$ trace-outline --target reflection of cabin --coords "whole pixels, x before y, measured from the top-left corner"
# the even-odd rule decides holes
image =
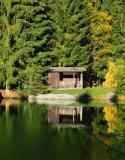
[[[48,87],[51,88],[84,88],[85,84],[85,80],[84,82],[85,77],[86,69],[82,67],[52,67],[48,73],[47,79]]]
[[[48,123],[51,124],[55,124],[62,123],[71,124],[78,123],[82,122],[82,108],[68,108],[62,107],[64,108],[60,107],[50,107],[48,110]]]

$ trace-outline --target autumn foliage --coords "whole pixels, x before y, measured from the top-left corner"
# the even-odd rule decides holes
[[[103,83],[104,87],[109,87],[107,88],[113,87],[117,87],[116,73],[116,66],[114,62],[109,61],[108,64],[108,71],[105,77],[105,82]]]

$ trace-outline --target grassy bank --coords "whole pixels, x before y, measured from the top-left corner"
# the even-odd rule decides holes
[[[78,96],[80,95],[84,95],[86,94],[95,99],[105,99],[106,95],[110,92],[115,92],[115,89],[113,88],[96,87],[91,88],[79,89],[64,89],[60,90],[62,89],[55,90],[51,90],[51,93],[56,94],[69,94]]]
[[[97,100],[102,100],[106,99],[107,94],[110,92],[114,92],[117,90],[114,88],[110,88],[98,87],[94,87],[92,88],[76,89],[62,89],[50,90],[50,92],[48,93],[53,94],[66,94],[78,96],[83,95],[88,95],[89,97],[89,98]],[[23,92],[19,92],[16,90],[12,91],[14,90],[10,90],[7,94],[5,90],[0,90],[0,93],[1,91],[3,97],[16,98],[24,98],[24,96]],[[123,95],[118,95],[119,100],[124,101],[125,101],[125,95],[121,96]],[[86,98],[85,96],[84,98]]]

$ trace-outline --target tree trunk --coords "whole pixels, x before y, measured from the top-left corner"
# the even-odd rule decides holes
[[[7,82],[6,83],[6,95],[8,98],[9,94],[9,86]]]

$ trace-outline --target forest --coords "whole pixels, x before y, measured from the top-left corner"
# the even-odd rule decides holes
[[[120,94],[125,94],[125,0],[0,0],[0,88],[28,90],[30,92],[47,92],[47,87],[44,82],[45,80],[45,72],[51,67],[60,66],[58,65],[69,67],[85,67],[89,74],[88,82],[96,81],[100,85],[107,87],[115,87]]]

